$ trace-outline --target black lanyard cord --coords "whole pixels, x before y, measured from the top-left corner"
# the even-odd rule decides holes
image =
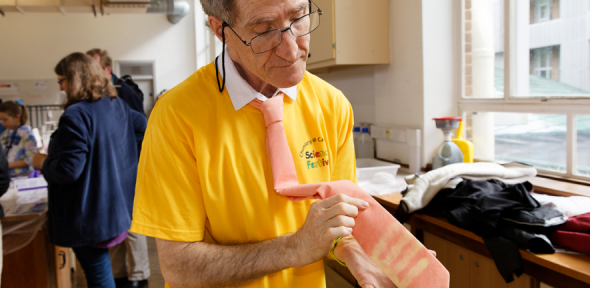
[[[223,21],[222,28],[222,44],[223,42],[222,51],[222,73],[223,71],[222,79],[222,83],[220,86],[219,76],[219,72],[217,66],[217,61],[219,57],[219,56],[216,57],[215,62],[216,74],[219,91],[221,93],[223,92],[225,85],[226,76],[225,69],[225,35],[224,31],[226,26],[228,26],[229,25],[224,22]]]

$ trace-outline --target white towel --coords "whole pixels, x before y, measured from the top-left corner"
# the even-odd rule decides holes
[[[406,182],[410,185],[407,193],[402,199],[400,204],[408,213],[412,213],[427,206],[434,197],[452,178],[459,177],[474,180],[485,180],[496,179],[507,184],[515,184],[524,182],[536,176],[537,170],[530,166],[515,162],[503,165],[487,162],[479,162],[475,163],[460,163],[448,165],[431,171],[423,175],[411,175],[406,178]]]
[[[543,194],[531,193],[531,196],[537,200],[541,205],[545,207],[549,207],[557,210],[569,217],[573,217],[579,215],[590,213],[590,197],[578,196],[574,196],[568,197],[547,195]]]

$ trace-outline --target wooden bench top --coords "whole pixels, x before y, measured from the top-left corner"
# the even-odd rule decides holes
[[[520,253],[523,259],[539,265],[546,268],[568,276],[583,282],[590,284],[590,255],[570,254],[563,253],[547,254],[532,254],[521,249]],[[484,242],[481,237],[469,231],[460,228],[450,223],[445,218],[438,218],[425,215],[414,214],[413,217],[445,229],[449,231],[474,240],[483,244]],[[402,197],[401,193],[395,193],[390,195],[378,196],[373,196],[381,205],[392,210],[396,210]]]

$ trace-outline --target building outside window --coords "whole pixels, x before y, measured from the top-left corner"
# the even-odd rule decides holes
[[[535,15],[535,23],[537,23],[551,20],[551,14],[550,16],[551,8],[551,1],[549,0],[533,0],[533,5],[531,5]]]
[[[559,81],[559,46],[555,46],[553,47],[548,47],[533,49],[530,50],[531,59],[530,64],[531,70],[531,74],[542,78],[556,80],[554,81]]]
[[[590,1],[584,0],[463,0],[464,24],[464,83],[463,96],[459,103],[459,108],[467,124],[466,135],[475,145],[475,159],[504,162],[517,161],[527,163],[538,168],[540,173],[570,178],[579,178],[587,180],[590,175],[590,100],[590,11]]]
[[[557,19],[559,16],[560,0],[530,0],[530,24],[532,24],[544,22]]]

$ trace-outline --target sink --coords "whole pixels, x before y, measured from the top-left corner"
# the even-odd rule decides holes
[[[378,160],[373,158],[357,158],[356,161],[356,167],[357,177],[358,181],[370,181],[376,173],[383,172],[391,173],[394,177],[401,165]]]

